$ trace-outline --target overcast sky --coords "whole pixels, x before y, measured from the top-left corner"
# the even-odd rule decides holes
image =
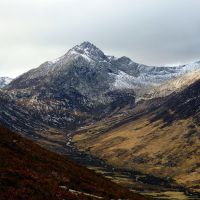
[[[136,62],[151,65],[163,65],[185,63],[200,59],[200,0],[0,0],[0,76],[6,76],[15,77],[26,71],[39,65],[46,60],[51,60],[62,55],[69,49],[75,45],[85,41],[89,41],[93,43],[101,49],[107,54],[118,56],[126,55]]]

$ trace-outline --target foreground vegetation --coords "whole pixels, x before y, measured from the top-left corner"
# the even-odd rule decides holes
[[[124,188],[89,170],[76,164],[72,161],[68,160],[63,156],[57,154],[44,149],[30,141],[23,138],[7,129],[0,126],[0,161],[0,199],[5,200],[31,199],[32,200],[44,199],[53,200],[68,199],[66,200],[75,199],[129,199],[144,200],[142,196],[135,194]]]

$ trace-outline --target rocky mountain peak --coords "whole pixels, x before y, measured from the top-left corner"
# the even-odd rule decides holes
[[[80,45],[76,45],[79,46],[80,48],[87,49],[92,49],[99,50],[95,45],[87,41],[82,42]]]
[[[109,60],[107,56],[97,47],[93,44],[87,41],[85,42],[84,42],[79,45],[77,45],[70,50],[69,50],[68,54],[77,54],[82,56],[89,60],[98,61],[107,61]]]
[[[121,57],[118,59],[118,62],[125,63],[123,64],[128,64],[132,63],[132,60],[129,58],[125,56]]]

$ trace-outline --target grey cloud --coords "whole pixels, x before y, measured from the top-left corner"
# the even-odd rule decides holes
[[[0,0],[0,22],[1,26],[0,37],[0,76],[5,75],[15,76],[37,66],[46,60],[50,60],[65,53],[69,48],[86,40],[92,42],[103,50],[108,54],[119,56],[125,55],[130,57],[133,61],[151,65],[163,65],[175,63],[185,63],[200,59],[200,39],[199,35],[200,29],[200,15],[199,13],[200,1],[196,0],[95,0],[28,0]]]

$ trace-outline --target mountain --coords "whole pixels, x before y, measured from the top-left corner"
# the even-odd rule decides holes
[[[66,54],[53,61],[48,61],[16,78],[0,90],[0,124],[33,140],[48,149],[61,153],[65,153],[69,145],[76,145],[78,149],[102,158],[112,165],[130,170],[135,170],[172,181],[191,192],[199,192],[199,116],[199,78],[200,62],[172,67],[158,67],[139,64],[124,56],[120,58],[106,55],[98,48],[89,42],[84,42],[69,50]]]
[[[41,126],[35,126],[33,132],[44,129],[44,127],[51,127],[66,130],[73,130],[86,124],[95,122],[107,116],[112,115],[120,110],[127,109],[133,109],[135,102],[144,97],[149,90],[168,81],[186,74],[191,71],[200,67],[199,61],[189,65],[185,65],[177,67],[151,67],[136,63],[126,57],[117,58],[113,56],[107,56],[98,48],[89,42],[85,42],[72,48],[64,55],[55,60],[45,62],[37,68],[33,69],[13,80],[4,90],[14,103],[23,112],[27,111],[33,114],[27,118],[32,118],[31,121],[40,120]],[[30,127],[25,130],[20,130],[22,128],[18,126],[18,117],[15,123],[15,130],[19,130],[23,133],[33,129],[29,121]],[[4,113],[11,112],[5,110]],[[9,117],[12,115],[8,113]]]
[[[43,199],[55,200],[70,199],[76,200],[83,199],[129,199],[142,200],[145,198],[131,192],[127,189],[109,181],[108,179],[104,178],[100,175],[95,174],[94,172],[78,165],[63,156],[51,152],[44,149],[30,141],[21,137],[5,128],[0,125],[0,134],[1,138],[0,143],[0,158],[2,162],[0,164],[0,170],[1,174],[0,179],[0,198],[8,200],[15,199],[26,200],[30,199],[34,200]]]
[[[120,58],[105,55],[99,48],[89,42],[83,42],[83,43],[72,48],[64,55],[52,61],[48,61],[44,63],[37,68],[29,71],[16,79],[9,85],[8,89],[24,89],[31,88],[37,90],[41,90],[42,87],[51,87],[51,90],[42,95],[51,95],[57,87],[56,94],[54,94],[57,98],[65,94],[65,93],[61,95],[58,90],[67,90],[72,88],[85,97],[86,97],[91,104],[103,104],[111,101],[106,95],[109,92],[117,90],[124,90],[131,89],[138,90],[145,89],[165,83],[167,81],[180,76],[197,69],[200,69],[200,62],[196,62],[191,64],[174,67],[152,67],[136,63],[124,56]]]
[[[123,123],[106,128],[108,125],[108,121],[103,121],[86,129],[75,135],[73,140],[79,148],[105,160],[114,166],[142,171],[143,173],[147,173],[173,181],[192,192],[200,192],[200,156],[200,126],[200,79],[179,92],[172,94],[160,105],[144,112],[138,115],[134,115]]]
[[[35,113],[39,113],[42,115],[42,121],[54,127],[73,128],[82,124],[86,120],[92,119],[97,119],[113,111],[118,108],[134,104],[134,92],[129,90],[110,90],[110,84],[114,78],[108,74],[113,71],[110,62],[103,52],[91,44],[86,42],[69,50],[65,55],[55,61],[46,62],[39,67],[24,74],[11,82],[7,87],[7,89],[13,98],[22,106],[26,109],[32,107],[36,108]]]
[[[7,77],[0,77],[0,88],[2,88],[9,84],[12,80],[11,78]]]

